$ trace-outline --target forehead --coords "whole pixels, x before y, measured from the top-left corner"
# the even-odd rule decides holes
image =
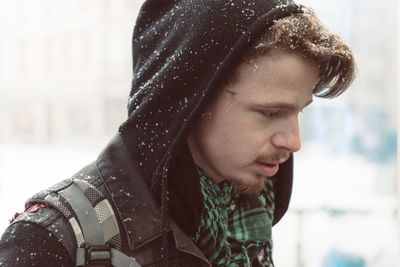
[[[255,99],[259,98],[265,100],[289,99],[307,98],[306,102],[309,102],[314,88],[319,75],[319,69],[316,63],[306,58],[301,54],[281,49],[271,49],[267,54],[253,58],[245,59],[241,61],[233,74],[233,79],[223,88],[244,100],[248,98]]]

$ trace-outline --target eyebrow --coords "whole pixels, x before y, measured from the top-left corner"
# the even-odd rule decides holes
[[[282,102],[276,102],[260,104],[257,104],[253,105],[257,108],[266,109],[278,109],[297,110],[301,110],[310,105],[313,101],[313,99],[310,99],[305,105],[299,108],[298,106],[290,103]]]

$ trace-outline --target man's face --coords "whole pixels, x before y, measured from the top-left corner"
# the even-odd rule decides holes
[[[276,174],[280,164],[287,160],[291,152],[299,151],[301,145],[299,132],[298,117],[300,111],[312,101],[312,92],[319,75],[318,67],[298,54],[288,52],[283,50],[273,49],[267,55],[241,63],[238,67],[234,80],[231,84],[227,84],[202,115],[188,139],[188,145],[196,164],[217,183],[227,180],[233,183],[242,191],[251,193],[259,191],[265,183],[265,177],[270,177]]]

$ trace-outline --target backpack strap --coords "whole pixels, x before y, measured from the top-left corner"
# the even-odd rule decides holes
[[[72,183],[70,186],[58,192],[71,207],[75,214],[76,218],[79,223],[83,237],[86,242],[90,244],[104,244],[104,237],[103,232],[96,213],[94,208],[86,197],[76,184]]]
[[[76,246],[71,246],[71,243],[64,242],[65,238],[62,238],[62,233],[53,227],[53,230],[50,226],[50,231],[56,235],[66,249],[70,257],[75,263],[77,267],[88,266],[104,267],[108,266],[123,267],[127,266],[134,267],[140,267],[140,264],[134,259],[121,252],[121,236],[115,214],[107,198],[94,186],[84,180],[76,179],[72,179],[72,181],[54,190],[48,191],[43,199],[44,203],[48,204],[63,214],[71,226],[76,239]]]

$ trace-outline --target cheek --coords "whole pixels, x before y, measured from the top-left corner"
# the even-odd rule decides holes
[[[251,129],[250,125],[249,125],[244,122],[234,121],[225,121],[215,130],[208,138],[211,145],[218,148],[216,153],[220,159],[233,161],[239,164],[252,161],[258,156],[259,152],[265,144],[266,138],[262,131]]]
[[[243,137],[237,126],[227,119],[219,117],[215,117],[211,119],[208,118],[204,120],[200,126],[201,131],[197,131],[198,135],[198,140],[201,140],[202,144],[201,145],[210,159],[220,161],[227,158],[231,159],[237,156],[237,151]]]
[[[260,151],[265,150],[265,145],[271,137],[269,132],[270,126],[265,124],[265,117],[261,123],[258,118],[250,111],[244,110],[237,106],[232,107],[228,110],[211,110],[212,117],[204,117],[202,125],[202,137],[206,144],[207,150],[213,154],[213,156],[219,160],[223,159],[238,162],[245,162],[254,160],[260,153]]]

